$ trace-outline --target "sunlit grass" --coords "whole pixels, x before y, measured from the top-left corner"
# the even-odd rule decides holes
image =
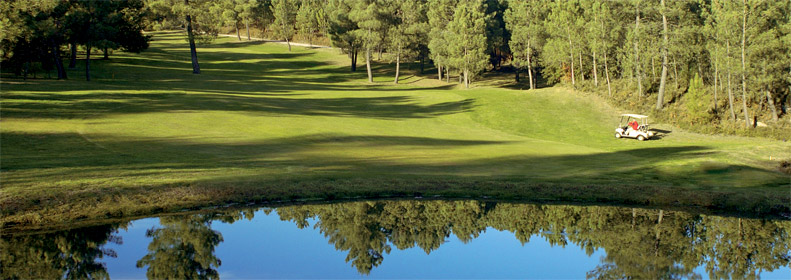
[[[695,135],[659,123],[656,127],[666,132],[656,141],[617,140],[612,136],[619,112],[592,96],[557,87],[526,91],[502,88],[506,80],[489,79],[468,90],[436,80],[429,68],[423,77],[411,69],[402,74],[401,85],[392,85],[392,66],[378,62],[375,84],[367,84],[363,65],[349,73],[348,59],[336,50],[293,47],[293,52],[278,44],[220,39],[214,44],[199,48],[202,75],[191,75],[188,47],[178,33],[157,33],[150,50],[140,54],[115,53],[109,61],[94,60],[92,82],[84,82],[82,69],[69,70],[69,81],[17,79],[3,72],[0,134],[3,222],[33,223],[54,219],[92,218],[233,201],[422,194],[610,202],[664,205],[692,205],[762,211],[788,210],[790,176],[775,171],[779,159],[791,159],[791,144],[766,139]],[[686,197],[676,198],[673,192],[685,192]],[[695,201],[707,196],[718,201]],[[740,202],[742,196],[756,201]]]

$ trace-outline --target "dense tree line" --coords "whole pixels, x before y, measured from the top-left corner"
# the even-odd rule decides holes
[[[76,68],[77,47],[82,46],[86,53],[85,74],[86,80],[90,80],[90,57],[92,50],[97,49],[104,51],[104,59],[108,59],[110,50],[120,49],[133,52],[139,52],[147,48],[149,37],[142,33],[144,26],[144,1],[81,1],[71,0],[53,1],[16,0],[0,2],[0,9],[3,32],[0,36],[0,56],[3,62],[4,69],[10,69],[17,74],[27,78],[28,73],[35,73],[37,69],[49,71],[55,68],[59,80],[67,78],[63,60],[65,47],[70,48],[68,68]]]
[[[408,61],[432,62],[436,66],[438,79],[449,82],[452,75],[467,87],[485,71],[501,70],[504,64],[510,64],[518,81],[521,72],[525,74],[531,89],[543,84],[563,82],[584,90],[605,92],[609,98],[627,92],[626,99],[655,100],[653,107],[659,111],[671,103],[684,104],[685,116],[690,122],[706,123],[721,116],[735,122],[740,118],[748,127],[759,113],[774,121],[787,112],[791,97],[791,1],[731,0],[630,0],[608,1],[586,0],[551,1],[475,0],[235,0],[209,1],[191,0],[190,4],[203,14],[200,26],[213,26],[214,31],[229,23],[238,28],[240,22],[251,23],[272,31],[276,38],[289,42],[298,33],[311,41],[317,37],[328,37],[333,45],[349,55],[352,71],[356,70],[358,54],[363,54],[369,81],[374,81],[370,64],[375,54],[390,53],[396,72],[394,82],[398,83],[401,62]],[[175,11],[181,0],[148,0],[151,5],[162,2]],[[217,34],[203,28],[200,34]],[[692,87],[697,78],[702,86]]]
[[[352,71],[356,70],[358,54],[363,54],[369,81],[373,82],[372,59],[387,52],[394,63],[396,84],[402,63],[419,61],[421,69],[428,60],[436,66],[438,79],[449,82],[452,75],[467,87],[484,72],[499,70],[509,63],[517,81],[524,72],[531,90],[541,84],[567,83],[583,90],[601,92],[627,100],[655,101],[652,107],[660,111],[669,104],[684,104],[684,115],[690,122],[705,123],[721,118],[751,126],[758,115],[775,121],[787,113],[791,98],[791,1],[737,0],[627,0],[609,1],[587,0],[551,1],[469,0],[232,0],[43,1],[2,1],[4,30],[2,39],[3,61],[18,73],[26,74],[33,61],[46,68],[58,68],[59,78],[66,78],[60,59],[63,45],[70,44],[72,51],[70,66],[74,67],[75,47],[138,51],[145,48],[147,40],[139,31],[143,26],[186,30],[191,49],[194,73],[200,73],[195,43],[212,41],[223,28],[232,27],[240,41],[242,26],[250,40],[250,28],[257,28],[289,43],[298,34],[312,43],[315,37],[325,37],[350,57]],[[703,86],[692,87],[696,76]]]

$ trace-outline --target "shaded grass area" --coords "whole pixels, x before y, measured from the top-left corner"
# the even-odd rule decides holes
[[[192,75],[188,51],[179,33],[156,33],[150,50],[138,55],[121,53],[107,61],[97,60],[92,83],[79,80],[80,70],[70,70],[71,81],[21,80],[2,72],[2,106],[0,110],[0,165],[2,222],[11,227],[134,215],[213,205],[283,200],[413,196],[484,197],[538,201],[567,201],[662,206],[687,206],[772,215],[789,211],[791,176],[776,171],[777,159],[791,158],[791,144],[767,139],[697,135],[659,124],[660,140],[641,142],[612,138],[618,113],[596,98],[554,87],[528,92],[499,87],[494,78],[474,89],[466,90],[408,71],[401,85],[392,85],[391,65],[377,63],[376,84],[365,83],[365,71],[348,72],[347,59],[336,50],[296,48],[291,53],[281,44],[224,40],[198,49],[203,74]]]

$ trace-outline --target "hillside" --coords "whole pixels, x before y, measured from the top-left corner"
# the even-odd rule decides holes
[[[277,43],[239,42],[226,37],[198,49],[202,75],[191,75],[188,49],[180,33],[156,33],[150,49],[139,55],[118,52],[108,60],[91,62],[95,74],[90,83],[80,80],[80,69],[70,70],[70,80],[17,79],[3,72],[0,137],[3,223],[24,224],[121,216],[229,203],[297,199],[429,195],[563,201],[604,202],[646,205],[694,206],[759,213],[788,212],[791,176],[776,171],[780,161],[791,159],[791,143],[765,139],[698,135],[660,124],[660,139],[642,142],[612,138],[619,113],[592,96],[557,87],[528,91],[482,86],[467,90],[423,76],[407,74],[397,86],[381,64],[374,84],[365,83],[365,71],[348,72],[347,58],[336,50],[294,47],[292,52]]]

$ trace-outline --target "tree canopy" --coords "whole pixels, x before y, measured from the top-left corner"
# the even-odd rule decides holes
[[[425,0],[413,1],[391,0],[227,0],[43,1],[16,0],[2,2],[0,53],[7,68],[24,77],[42,71],[57,70],[58,78],[67,78],[62,65],[63,47],[71,46],[70,67],[75,67],[77,46],[87,50],[103,50],[106,56],[114,49],[136,52],[146,49],[148,37],[141,32],[145,28],[185,29],[190,46],[194,73],[200,73],[195,44],[211,42],[221,31],[231,29],[241,41],[240,27],[243,23],[250,40],[250,25],[287,43],[304,37],[310,45],[322,36],[349,56],[352,71],[356,70],[358,52],[364,51],[369,83],[373,81],[372,52],[389,53],[399,76],[402,63],[420,60],[421,70],[426,59],[437,68],[437,79],[450,82],[450,75],[457,75],[466,88],[481,72],[514,70],[517,82],[520,72],[526,72],[531,90],[541,84],[569,83],[574,88],[590,91],[605,91],[608,98],[647,100],[649,95],[655,101],[653,109],[660,113],[668,104],[682,104],[695,74],[704,82],[697,99],[709,100],[711,121],[721,117],[733,123],[741,122],[753,127],[758,116],[775,121],[786,115],[791,104],[791,18],[791,4],[787,1],[736,1],[714,0],[647,1],[639,0],[608,1],[588,0],[556,1],[460,0]],[[90,78],[89,62],[86,58],[86,78]]]

